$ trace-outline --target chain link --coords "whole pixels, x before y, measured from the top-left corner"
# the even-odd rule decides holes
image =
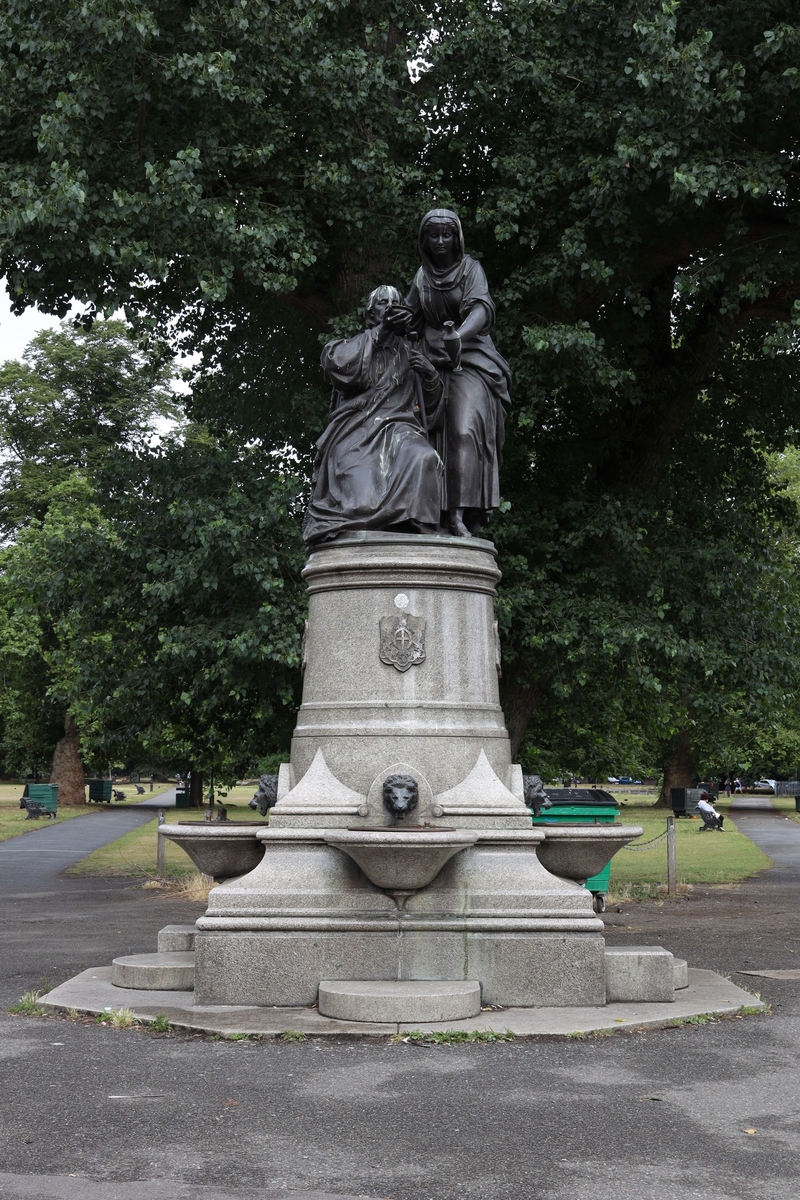
[[[624,850],[636,852],[647,850],[656,845],[667,837],[667,829],[664,832],[655,838],[648,842],[634,845],[630,843],[622,848]]]

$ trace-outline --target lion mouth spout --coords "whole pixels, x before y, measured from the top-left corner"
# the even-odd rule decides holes
[[[417,781],[411,775],[391,775],[386,778],[383,785],[383,805],[395,821],[402,821],[416,810],[419,798]]]

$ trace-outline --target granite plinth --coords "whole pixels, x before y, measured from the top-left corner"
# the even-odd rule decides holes
[[[199,932],[196,942],[196,995],[198,1004],[305,1005],[315,1003],[320,980],[478,980],[487,1004],[538,1006],[599,1005],[605,1001],[604,940],[600,934],[542,933],[490,930],[407,929],[401,919],[382,932],[375,928],[322,931],[297,929],[263,932]]]
[[[408,762],[429,781],[433,792],[447,795],[467,781],[482,757],[497,785],[466,788],[474,811],[469,827],[527,827],[530,818],[521,798],[509,789],[517,784],[498,692],[499,651],[492,604],[498,577],[493,543],[480,539],[376,533],[348,534],[313,550],[304,572],[309,592],[303,698],[292,743],[291,764],[294,788],[280,798],[271,815],[272,828],[299,826],[333,827],[358,824],[358,798],[364,801],[378,772],[396,761]],[[399,670],[386,655],[385,638],[390,625],[407,623],[397,638],[419,637],[424,652],[416,664]],[[320,751],[334,784],[316,777],[314,789],[302,785]]]

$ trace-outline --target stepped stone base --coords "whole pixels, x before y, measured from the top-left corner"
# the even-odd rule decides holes
[[[373,928],[332,931],[290,929],[271,932],[204,931],[196,939],[197,967],[196,987],[197,1003],[215,1005],[309,1005],[316,1002],[320,980],[371,979],[480,980],[485,1004],[536,1006],[602,1005],[605,1001],[604,942],[600,934],[453,931],[406,928],[402,922],[385,922],[386,932]]]
[[[674,984],[674,990],[683,990],[689,986],[688,964],[686,960],[674,958],[673,962]]]
[[[607,947],[605,951],[606,981],[606,1002],[668,1002],[674,1000],[675,980],[674,955],[659,946],[631,946],[627,947]]]
[[[189,925],[171,924],[161,929],[158,934],[157,948],[159,953],[188,952],[194,952],[195,942],[196,929],[195,925]]]
[[[432,1022],[468,1019],[479,1015],[481,1006],[481,985],[475,981],[323,981],[319,985],[318,1010],[321,1015],[334,1019],[361,1022]]]
[[[112,960],[112,982],[117,987],[122,988],[153,991],[186,991],[194,988],[195,966],[195,954],[188,952],[173,952],[171,953],[141,954],[120,957]]]

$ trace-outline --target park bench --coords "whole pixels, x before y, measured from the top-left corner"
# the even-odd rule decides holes
[[[56,818],[58,803],[58,785],[44,784],[26,784],[21,798],[19,807],[27,811],[26,820],[45,816]]]
[[[715,831],[721,829],[719,819],[712,814],[705,814],[701,809],[696,808],[694,813],[702,819],[703,824],[698,830],[699,834],[706,831]]]

